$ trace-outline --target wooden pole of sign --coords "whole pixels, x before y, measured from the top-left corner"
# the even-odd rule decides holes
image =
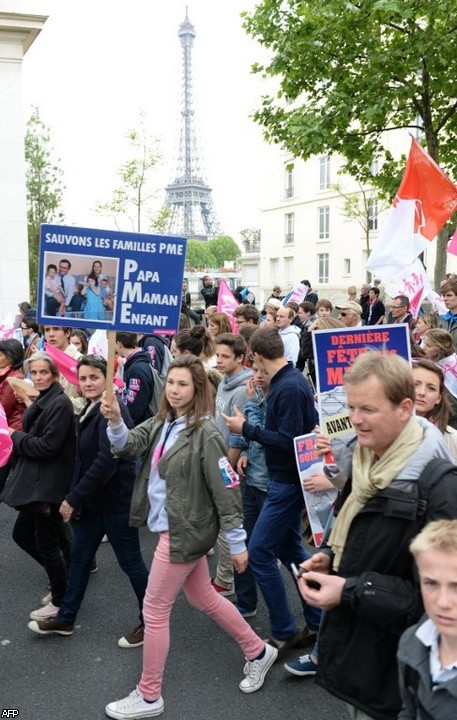
[[[116,331],[110,330],[107,332],[108,340],[108,357],[107,364],[106,387],[106,397],[108,402],[111,402],[113,395],[114,362],[115,353]]]

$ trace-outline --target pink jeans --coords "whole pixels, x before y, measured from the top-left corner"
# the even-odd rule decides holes
[[[166,659],[168,654],[170,637],[169,630],[169,619],[173,605],[178,593],[182,587],[189,603],[207,614],[235,639],[246,657],[251,660],[258,656],[264,648],[265,644],[256,634],[231,602],[217,593],[212,586],[206,556],[189,563],[171,563],[169,557],[169,532],[162,532],[154,555],[143,605],[145,628],[143,655],[143,669],[138,688],[142,696],[147,700],[155,701],[160,697],[163,673]]]

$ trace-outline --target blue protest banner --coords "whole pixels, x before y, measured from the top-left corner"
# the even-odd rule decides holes
[[[186,238],[83,228],[58,225],[41,225],[37,309],[37,320],[43,324],[135,332],[175,333],[178,327],[186,249]]]
[[[352,426],[347,408],[343,383],[344,373],[361,353],[375,350],[398,355],[410,361],[409,325],[400,324],[383,325],[376,328],[369,326],[354,328],[341,328],[313,331],[312,336],[315,360],[319,413],[321,430],[332,439],[353,433]]]

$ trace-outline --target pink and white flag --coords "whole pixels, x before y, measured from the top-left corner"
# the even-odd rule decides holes
[[[0,324],[0,339],[10,339],[16,337],[15,329],[14,326],[14,322],[12,317],[9,313],[3,320]]]
[[[447,252],[450,253],[457,255],[457,229],[456,229],[451,240],[448,245],[446,249]]]
[[[108,356],[108,345],[107,332],[104,330],[98,329],[90,336],[88,344],[88,354],[100,355],[107,360]]]
[[[309,287],[300,283],[295,284],[291,290],[283,299],[281,304],[285,306],[287,303],[292,301],[298,304],[304,301],[309,291]]]
[[[217,311],[225,313],[229,317],[233,332],[238,334],[239,330],[233,315],[234,310],[238,307],[239,304],[229,287],[224,279],[221,279],[220,283],[218,296]]]
[[[9,429],[5,411],[3,406],[0,402],[0,467],[4,467],[7,463],[9,459],[13,449],[13,445],[9,431]]]
[[[438,312],[438,314],[444,314],[447,310],[441,298],[432,288],[428,277],[422,262],[418,259],[411,265],[413,266],[404,269],[404,271],[397,275],[386,287],[386,291],[392,298],[398,295],[407,296],[410,302],[409,309],[415,319],[417,318],[421,304],[426,297],[429,300]]]

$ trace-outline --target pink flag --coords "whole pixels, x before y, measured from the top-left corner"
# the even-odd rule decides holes
[[[239,304],[224,279],[221,279],[219,288],[217,310],[218,312],[222,312],[228,315],[234,333],[238,334],[238,327],[233,316],[233,311],[237,308]]]
[[[422,147],[413,138],[407,164],[403,178],[382,231],[366,265],[367,270],[381,278],[385,282],[389,282],[404,269],[411,265],[418,256],[434,238],[447,220],[457,208],[457,186],[450,180]]]
[[[0,402],[0,467],[4,467],[7,463],[10,457],[13,447],[12,441],[9,432],[8,424],[5,411],[3,406]]]
[[[59,371],[65,378],[68,382],[78,387],[77,363],[77,359],[68,355],[63,351],[45,342],[44,347],[45,351],[53,361],[57,367]]]
[[[452,238],[447,247],[446,251],[453,254],[457,255],[457,227]]]

